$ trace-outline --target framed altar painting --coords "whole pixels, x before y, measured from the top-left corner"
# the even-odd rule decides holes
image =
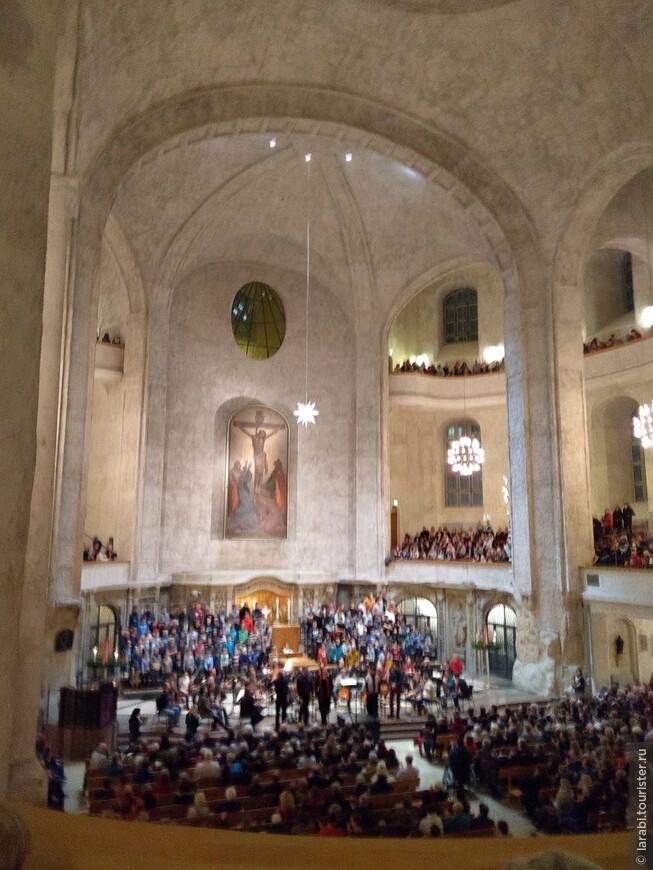
[[[225,525],[225,539],[285,539],[287,535],[287,502],[288,426],[286,421],[279,413],[263,406],[249,406],[233,415],[228,425]]]

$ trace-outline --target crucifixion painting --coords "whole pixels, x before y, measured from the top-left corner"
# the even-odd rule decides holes
[[[225,524],[225,537],[230,538],[252,539],[269,538],[284,539],[287,535],[287,478],[288,426],[283,417],[271,409],[258,406],[250,407],[236,413],[231,419],[228,429],[228,458]]]

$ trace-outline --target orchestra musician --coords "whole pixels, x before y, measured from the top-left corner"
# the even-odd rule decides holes
[[[315,695],[317,699],[322,725],[326,727],[333,694],[333,683],[330,674],[325,669],[323,664],[320,664],[315,685]]]
[[[296,686],[297,696],[300,704],[299,719],[306,726],[308,725],[310,700],[313,694],[313,683],[309,674],[307,667],[303,667],[297,677]]]
[[[369,716],[378,720],[379,710],[379,679],[374,669],[369,671],[365,667],[363,673],[364,674],[366,693],[366,709]]]
[[[337,700],[345,700],[347,704],[347,710],[351,715],[351,693],[349,688],[343,681],[350,679],[346,667],[341,667],[339,672],[334,681],[334,695]]]
[[[401,695],[403,687],[404,677],[400,660],[395,660],[392,665],[388,675],[388,680],[390,687],[390,710],[389,717],[393,719],[395,702],[397,710],[396,719],[400,718]]]
[[[345,665],[350,672],[358,668],[359,666],[360,654],[356,644],[356,640],[352,638],[351,646],[345,657]]]
[[[245,680],[243,687],[243,694],[240,702],[241,718],[250,718],[252,727],[255,731],[257,725],[264,717],[261,709],[257,703],[251,689],[249,680]]]
[[[389,673],[392,666],[392,659],[389,653],[381,651],[378,657],[376,666],[377,670],[377,675],[381,681],[388,680]]]
[[[449,678],[448,686],[449,696],[453,699],[454,708],[458,711],[460,711],[460,698],[466,699],[470,697],[470,691],[466,682],[461,676],[454,674]]]
[[[427,678],[426,674],[423,674],[418,677],[416,676],[412,678],[405,674],[405,679],[406,699],[411,702],[416,712],[420,715],[425,711],[425,707],[423,694]]]
[[[284,670],[277,665],[273,672],[272,679],[272,683],[275,693],[275,728],[278,732],[280,726],[280,722],[286,722],[290,691],[287,675]]]
[[[225,697],[219,692],[212,691],[205,685],[200,688],[200,690],[197,701],[197,710],[200,718],[211,718],[213,730],[218,726],[220,726],[229,732],[229,721],[227,713],[223,703]]]

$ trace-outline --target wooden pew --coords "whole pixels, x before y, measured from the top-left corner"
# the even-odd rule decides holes
[[[518,785],[512,784],[521,782],[532,777],[538,768],[537,764],[524,764],[520,765],[510,765],[499,768],[498,777],[499,787],[506,790],[508,796],[514,800],[521,801],[523,794]]]

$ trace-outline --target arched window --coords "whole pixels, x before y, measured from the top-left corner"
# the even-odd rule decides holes
[[[454,343],[478,341],[478,318],[477,291],[471,288],[462,288],[449,293],[444,300],[443,316],[444,328],[444,343]]]
[[[263,282],[250,282],[239,290],[232,303],[232,330],[237,344],[246,355],[253,359],[267,359],[273,356],[282,345],[285,335],[285,311],[281,298],[273,288]]]
[[[646,479],[644,450],[640,439],[633,437],[631,447],[632,466],[634,497],[634,502],[645,502],[648,500]]]
[[[625,312],[634,312],[634,286],[633,279],[632,256],[630,252],[625,252],[622,261],[622,280],[623,302]]]
[[[445,506],[450,507],[460,507],[483,506],[482,470],[475,472],[468,476],[464,476],[450,470],[446,462],[450,446],[453,441],[465,435],[471,438],[476,438],[481,442],[481,431],[478,424],[468,421],[460,421],[449,426],[446,432],[445,455],[445,466],[447,470],[445,481]]]

